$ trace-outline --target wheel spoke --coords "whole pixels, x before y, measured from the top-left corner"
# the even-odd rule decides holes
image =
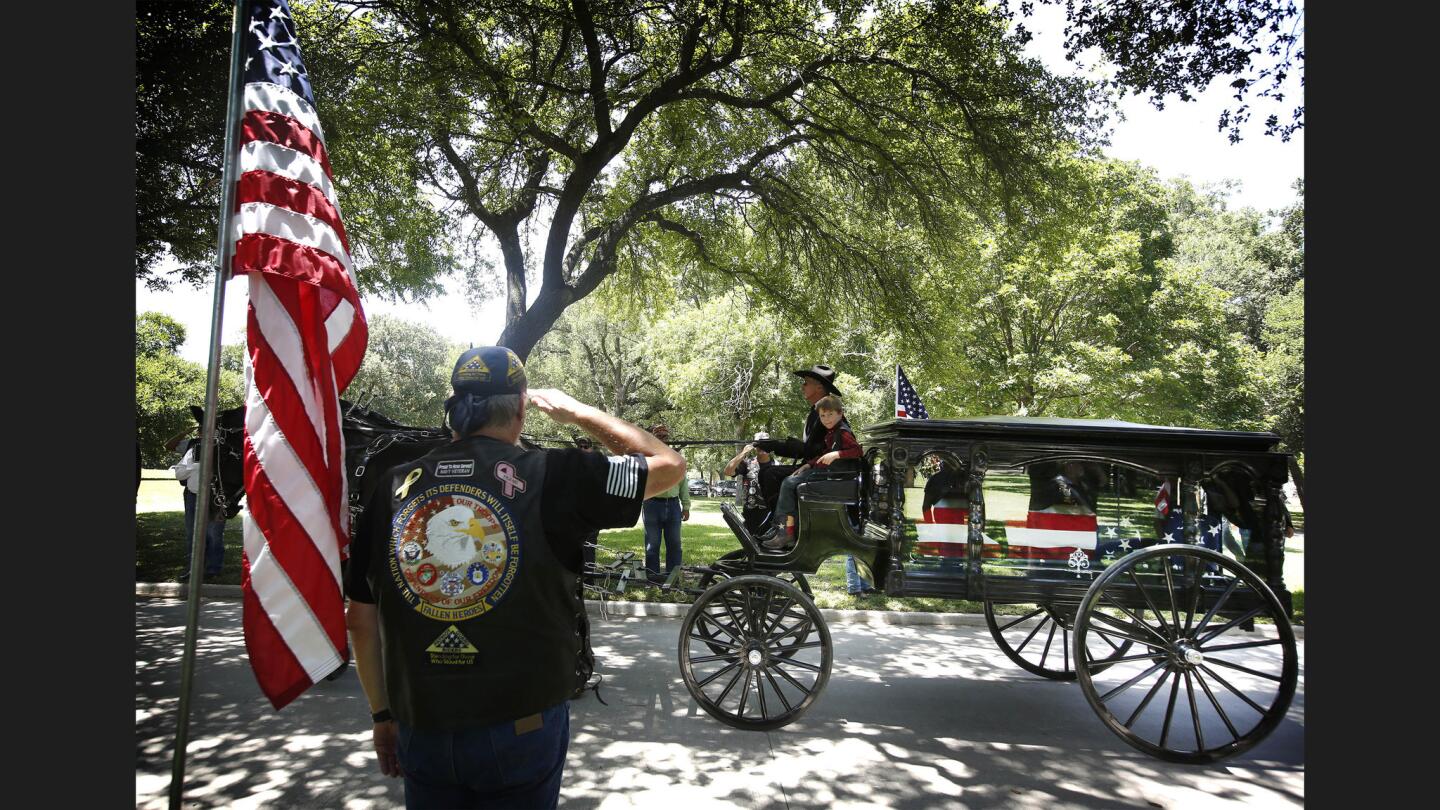
[[[780,610],[774,614],[774,618],[766,632],[766,636],[773,634],[789,607],[794,603],[794,599],[786,594],[785,600]]]
[[[757,634],[762,635],[767,634],[769,630],[763,629],[769,618],[772,604],[775,598],[780,592],[776,589],[769,589],[767,588],[765,592],[765,598],[763,610],[757,614]]]
[[[1196,570],[1193,576],[1191,587],[1191,598],[1189,607],[1186,618],[1185,631],[1187,634],[1190,632],[1196,611],[1198,610],[1200,594],[1203,589],[1202,585],[1203,581],[1203,573],[1199,562],[1199,558],[1193,558],[1196,562]]]
[[[1258,606],[1231,620],[1224,625],[1210,632],[1202,638],[1196,638],[1197,644],[1203,644],[1220,635],[1239,624],[1245,621],[1256,617],[1265,610],[1264,606]]]
[[[1043,668],[1053,641],[1053,637],[1056,627],[1056,622],[1052,621],[1040,659],[1039,666]]]
[[[766,641],[773,642],[778,642],[803,630],[806,633],[813,624],[807,617],[803,622],[798,623],[777,636],[767,637]]]
[[[1217,664],[1229,668],[1241,671],[1251,675],[1276,682],[1281,682],[1282,678],[1277,675],[1268,674],[1254,669],[1230,662],[1215,658],[1207,657],[1206,661],[1212,664]]]
[[[717,629],[736,641],[740,641],[742,637],[736,632],[734,626],[720,623],[716,618],[702,611],[698,614],[697,623],[701,620],[711,623]],[[712,637],[707,640],[712,640],[718,643],[726,643]]]
[[[1129,641],[1142,644],[1149,648],[1156,649],[1165,649],[1167,645],[1159,645],[1147,639],[1127,634],[1103,627],[1097,622],[1092,622],[1089,628],[1089,631],[1125,639]],[[1128,625],[1125,625],[1117,620],[1112,620],[1116,623],[1129,629]]]
[[[1184,676],[1188,701],[1192,716],[1192,722],[1196,736],[1197,746],[1197,751],[1204,751],[1206,748],[1200,718],[1189,671],[1185,671]]]
[[[1168,631],[1162,612],[1158,609],[1145,588],[1136,576],[1133,567],[1126,569],[1126,573],[1139,591],[1152,612],[1156,615],[1159,624],[1162,631]]]
[[[759,704],[761,717],[766,718],[770,717],[764,694],[764,682],[757,671],[754,678],[757,696]]]
[[[1168,653],[1161,651],[1141,654],[1137,654],[1119,657],[1114,657],[1103,659],[1102,663],[1107,667],[1116,664],[1137,661],[1148,660],[1153,661],[1168,657]]]
[[[1162,567],[1169,600],[1170,607],[1175,627],[1178,633],[1181,625],[1178,615],[1178,607],[1172,581],[1171,567],[1167,558],[1166,563]]]
[[[1127,729],[1131,728],[1139,716],[1148,705],[1171,674],[1168,670],[1160,677],[1137,706],[1130,716],[1123,724]]]
[[[1151,646],[1166,647],[1170,642],[1162,636],[1146,623],[1142,621],[1138,624],[1129,624],[1109,615],[1096,611],[1091,614],[1093,620],[1101,620],[1117,628],[1131,630],[1138,627],[1147,631],[1159,641],[1158,645],[1151,642],[1137,639],[1132,639]],[[1092,628],[1096,627],[1096,623],[1092,621]]]
[[[720,654],[697,657],[692,657],[690,660],[692,664],[710,663],[717,661],[730,661],[735,660],[736,656],[730,653],[725,654]]]
[[[1165,666],[1165,662],[1158,663],[1122,684],[1113,688],[1110,691],[1099,697],[1100,702],[1104,703],[1117,694],[1135,685],[1158,670]]]
[[[1167,743],[1174,712],[1180,680],[1178,675],[1172,681],[1172,685],[1162,728],[1162,732],[1159,743],[1159,747],[1165,748]]]
[[[1282,640],[1278,639],[1267,639],[1258,641],[1229,644],[1214,647],[1204,648],[1204,652],[1209,653],[1221,651],[1249,648],[1282,644]]]
[[[1203,664],[1198,667],[1208,674],[1247,704],[1262,716],[1266,714],[1266,710],[1259,705],[1213,670]]]
[[[787,714],[794,710],[786,698],[783,692],[776,682],[768,667],[761,671],[769,682],[773,690],[785,708]]]
[[[1196,682],[1197,681],[1205,693],[1229,731],[1233,740],[1238,740],[1241,736],[1232,723],[1221,705],[1214,695],[1203,677],[1198,670],[1194,673]]]
[[[1015,651],[1018,655],[1030,641],[1046,623],[1050,623],[1050,618],[1047,613],[1045,618],[1038,624],[1036,626],[1019,646],[1015,648]]]
[[[753,671],[747,668],[744,672],[745,678],[742,688],[739,694],[739,702],[736,713],[740,717],[744,716],[746,704],[749,694]]]
[[[1001,631],[1006,630],[1045,611],[1043,606],[1033,611],[998,628]]]
[[[728,591],[721,594],[720,599],[721,604],[731,619],[733,629],[730,634],[738,640],[743,640],[744,636],[744,624],[740,617],[736,614],[729,601],[732,593]]]
[[[1062,626],[1062,647],[1064,671],[1067,672],[1071,671],[1069,655],[1068,630]]]
[[[1241,583],[1240,579],[1236,578],[1231,580],[1229,584],[1214,604],[1194,629],[1194,634],[1197,635],[1202,632],[1209,622],[1216,614]]]
[[[741,670],[737,670],[735,674],[725,688],[714,702],[717,707],[721,705],[740,678]]]
[[[726,666],[716,671],[716,672],[697,682],[697,686],[702,688],[717,679],[728,671],[737,667],[740,665],[738,659],[736,659]]]
[[[753,593],[750,587],[743,588],[744,601],[743,616],[745,620],[744,626],[747,636],[759,636],[759,628],[756,618],[753,602]]]
[[[1133,620],[1136,624],[1149,632],[1164,644],[1168,644],[1168,639],[1152,627],[1148,623],[1143,617],[1146,608],[1141,608],[1139,614],[1134,613],[1127,607],[1121,604],[1107,593],[1102,594],[1101,598],[1108,601],[1116,608]],[[1157,621],[1164,627],[1163,619],[1157,613]],[[1093,615],[1110,617],[1106,614],[1100,613],[1097,609]]]
[[[822,671],[822,667],[805,662],[787,658],[783,660],[783,665],[788,666],[793,665],[809,671],[818,672]],[[772,663],[777,667],[781,665],[782,661],[772,659]]]
[[[767,663],[767,669],[773,669],[791,684],[802,692],[807,697],[814,691],[803,685],[783,669],[778,666],[776,662],[773,660]]]
[[[742,645],[730,642],[723,641],[713,637],[707,637],[692,632],[688,637],[693,640],[700,641],[708,645],[721,646],[732,650],[741,648]]]

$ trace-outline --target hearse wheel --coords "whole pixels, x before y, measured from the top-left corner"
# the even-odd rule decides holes
[[[700,580],[700,589],[707,589],[720,580],[753,572],[751,564],[752,559],[745,549],[737,549],[720,556],[712,566],[714,570],[703,575]],[[709,639],[716,633],[716,624],[722,624],[729,619],[718,605],[711,613],[716,622],[700,622],[696,629],[697,633]],[[778,572],[775,576],[797,586],[808,597],[813,598],[813,594],[804,574],[797,572]],[[712,652],[719,653],[726,651],[723,645],[712,645]],[[803,643],[806,639],[805,635],[791,638],[794,644]]]
[[[801,716],[813,703],[827,684],[832,664],[832,647],[827,625],[812,600],[792,584],[768,575],[750,574],[720,580],[701,595],[686,614],[680,633],[679,656],[682,678],[691,695],[707,713],[730,726],[748,730],[768,730],[784,726]],[[701,625],[710,627],[709,636],[699,633]]]
[[[1077,677],[1087,700],[1112,731],[1136,749],[1173,762],[1204,763],[1241,753],[1263,740],[1282,721],[1293,697],[1299,675],[1294,631],[1278,599],[1259,577],[1237,561],[1203,547],[1172,544],[1152,547],[1126,556],[1114,563],[1092,584],[1077,614],[1075,625],[1076,650],[1096,634],[1136,643],[1136,653],[1111,659],[1107,667],[1080,666]],[[1149,607],[1149,617],[1133,608],[1136,603]]]
[[[1070,639],[1072,633],[1075,607],[1073,603],[1065,607],[1048,604],[1024,605],[1025,612],[1019,615],[996,614],[992,601],[985,601],[983,607],[987,626],[998,647],[1015,663],[1031,673],[1054,680],[1071,681],[1076,679]],[[1102,634],[1093,634],[1087,650],[1089,658],[1103,668],[1107,659],[1124,656],[1133,643],[1128,640],[1115,640]]]

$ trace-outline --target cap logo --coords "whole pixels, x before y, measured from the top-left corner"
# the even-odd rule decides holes
[[[507,376],[507,383],[513,387],[521,384],[524,380],[524,370],[518,358],[514,353],[507,351],[507,359],[508,363]]]
[[[488,382],[491,378],[491,371],[478,354],[469,360],[456,371],[455,377],[457,381],[474,382]],[[515,373],[513,367],[508,374],[512,375]]]

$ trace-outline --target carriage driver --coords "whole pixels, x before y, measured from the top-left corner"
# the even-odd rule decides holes
[[[752,446],[770,453],[803,460],[821,455],[826,451],[823,445],[827,429],[821,422],[819,412],[814,405],[827,395],[841,396],[841,391],[833,384],[838,372],[828,365],[818,364],[808,368],[792,372],[802,379],[800,393],[811,406],[804,424],[801,438],[755,440]],[[779,477],[762,474],[762,486],[766,487],[765,498],[773,504],[783,477],[796,470],[798,465],[782,466],[774,468]],[[771,540],[776,538],[776,526],[772,525],[769,532],[756,539]]]
[[[527,390],[524,365],[508,347],[484,346],[463,352],[452,372],[453,394],[444,404],[453,440],[419,459],[390,468],[357,522],[346,584],[350,603],[347,614],[357,669],[372,714],[374,746],[383,774],[404,777],[407,808],[481,806],[556,807],[569,739],[569,698],[577,688],[580,603],[575,594],[583,537],[597,529],[635,525],[643,499],[684,479],[684,458],[648,432],[552,389]],[[518,444],[530,404],[561,424],[576,425],[604,444],[615,456],[576,449],[526,450]]]

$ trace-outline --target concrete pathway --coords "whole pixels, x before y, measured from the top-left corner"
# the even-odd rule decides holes
[[[1030,677],[1003,657],[983,626],[869,624],[833,621],[834,667],[827,689],[805,717],[771,733],[734,730],[709,717],[692,702],[680,679],[676,656],[680,620],[661,617],[617,617],[592,621],[593,643],[605,677],[600,692],[608,706],[589,696],[572,704],[572,743],[560,806],[568,808],[772,808],[1185,807],[1298,807],[1304,804],[1304,642],[1300,642],[1302,678],[1287,719],[1267,740],[1243,756],[1208,766],[1181,766],[1154,759],[1130,748],[1104,728],[1075,685]],[[370,746],[368,709],[353,669],[335,682],[322,682],[277,714],[259,692],[245,656],[238,600],[205,600],[202,609],[187,771],[187,807],[402,807],[402,783],[379,775]],[[164,808],[170,773],[185,603],[172,599],[136,599],[137,808]]]

